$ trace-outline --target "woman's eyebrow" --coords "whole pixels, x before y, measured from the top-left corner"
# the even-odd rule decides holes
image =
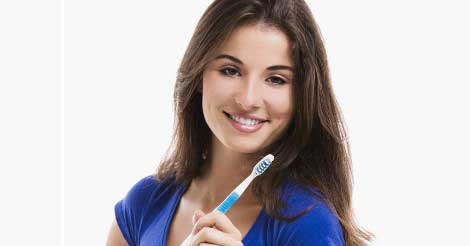
[[[239,59],[233,56],[226,54],[219,54],[214,60],[226,58],[227,59],[232,60],[232,61],[241,65],[243,65],[243,62]],[[267,70],[289,70],[293,72],[293,68],[289,66],[283,65],[275,65],[267,68]]]

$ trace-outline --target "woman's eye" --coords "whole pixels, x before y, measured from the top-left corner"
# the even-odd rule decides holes
[[[281,85],[282,84],[286,83],[286,81],[278,77],[272,77],[270,78],[272,82],[272,83]]]
[[[231,68],[224,68],[218,71],[225,76],[229,76],[232,77],[237,75],[241,76],[237,69]],[[278,85],[281,85],[286,83],[287,82],[283,79],[275,76],[271,77],[267,80],[271,80],[271,83]]]
[[[235,69],[231,68],[225,68],[219,71],[221,72],[221,73],[228,76],[234,76],[239,72]]]

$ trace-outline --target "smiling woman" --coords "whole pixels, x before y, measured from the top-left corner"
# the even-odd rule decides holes
[[[273,28],[267,28],[262,22],[249,25],[245,25],[234,30],[227,42],[221,46],[215,59],[211,61],[203,72],[202,93],[202,107],[205,121],[218,141],[213,142],[241,153],[255,153],[260,149],[264,148],[274,141],[283,133],[290,122],[293,114],[292,79],[292,63],[289,39],[283,32]]]
[[[254,0],[238,1],[216,0],[208,8],[199,22],[179,68],[174,94],[175,124],[174,138],[165,158],[158,167],[157,173],[140,180],[115,207],[116,220],[109,237],[110,245],[179,245],[189,234],[193,235],[191,245],[304,245],[363,245],[372,237],[354,223],[351,203],[352,179],[349,148],[340,113],[330,82],[326,54],[320,34],[308,7],[303,0]],[[213,210],[237,185],[247,177],[258,160],[270,153],[276,157],[270,168],[255,180],[230,210],[225,214]]]

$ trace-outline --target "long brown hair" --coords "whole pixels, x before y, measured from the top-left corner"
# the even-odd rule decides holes
[[[198,91],[202,83],[202,74],[206,66],[216,55],[215,53],[229,37],[234,29],[243,25],[259,23],[284,31],[291,44],[291,54],[294,64],[293,92],[294,96],[294,114],[290,123],[283,134],[273,143],[259,152],[259,157],[272,152],[276,157],[270,168],[262,175],[253,181],[252,188],[254,193],[261,202],[267,213],[275,218],[289,220],[297,218],[284,218],[279,211],[285,204],[277,191],[286,180],[292,180],[303,187],[315,187],[325,198],[325,202],[339,219],[347,245],[364,245],[372,239],[373,235],[357,226],[354,220],[351,198],[353,182],[349,144],[341,112],[333,92],[330,79],[326,53],[319,29],[307,4],[302,0],[216,0],[208,8],[200,19],[179,67],[174,93],[174,102],[175,122],[172,142],[157,170],[156,177],[160,181],[174,175],[177,183],[186,184],[203,173],[204,168],[201,156],[210,149],[212,133],[205,121],[202,111],[202,95]]]

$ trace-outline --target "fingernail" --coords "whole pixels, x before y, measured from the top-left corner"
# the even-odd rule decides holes
[[[194,213],[192,217],[192,219],[193,225],[195,223],[196,219],[196,213]]]
[[[202,210],[198,209],[196,213],[196,221],[197,221],[205,215],[205,214]]]
[[[194,225],[197,221],[198,221],[201,216],[201,214],[200,210],[196,210],[193,214],[192,221]]]

